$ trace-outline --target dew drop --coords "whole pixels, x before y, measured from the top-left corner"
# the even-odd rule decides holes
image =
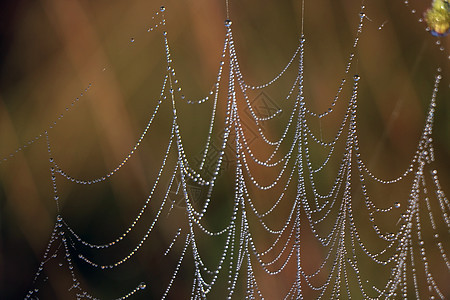
[[[146,288],[146,284],[143,282],[142,281],[139,285],[139,288],[143,290],[144,289]]]
[[[400,202],[395,202],[394,205],[395,208],[400,208],[401,205]]]
[[[164,12],[165,11],[165,7],[163,6],[161,6],[160,9],[161,12]]]
[[[226,27],[230,27],[232,23],[233,22],[229,19],[226,19],[225,21],[225,25]]]
[[[355,81],[359,81],[360,80],[360,76],[358,75],[354,75],[354,79]]]

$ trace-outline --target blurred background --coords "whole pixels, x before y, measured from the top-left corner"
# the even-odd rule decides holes
[[[225,1],[213,0],[116,1],[19,0],[2,2],[0,9],[0,160],[48,129],[54,158],[60,167],[77,178],[97,178],[115,168],[137,141],[157,103],[167,67],[161,25],[148,33],[148,28],[160,23],[160,16],[155,14],[163,4],[172,58],[185,98],[198,99],[208,95],[215,82],[225,36],[224,21],[227,17]],[[432,37],[425,29],[426,24],[418,21],[432,1],[409,1],[409,7],[401,1],[366,1],[366,18],[357,50],[352,47],[360,16],[361,1],[305,1],[304,23],[305,45],[305,95],[308,106],[318,114],[327,109],[335,96],[343,77],[361,75],[358,109],[359,134],[362,154],[375,174],[383,178],[395,178],[403,172],[413,156],[424,125],[437,68],[441,66],[443,78],[439,87],[434,129],[435,163],[444,191],[448,192],[450,180],[450,96],[449,39]],[[41,138],[0,165],[0,299],[22,299],[29,290],[53,229],[57,213],[53,195],[45,139]],[[169,140],[171,121],[171,109],[167,105],[162,108],[140,150],[112,180],[93,186],[80,186],[57,179],[61,213],[73,229],[88,241],[102,243],[113,240],[127,228],[144,203],[156,177]],[[273,78],[288,62],[297,47],[302,27],[302,1],[229,0],[229,13],[242,72],[250,84],[262,84]],[[161,255],[171,242],[178,228],[186,225],[185,209],[181,205],[163,213],[164,218],[133,261],[115,271],[96,270],[80,262],[74,262],[77,274],[84,287],[99,298],[115,298],[133,289],[141,281],[148,283],[146,291],[135,295],[136,299],[160,298],[171,275],[183,243],[176,243],[173,256],[163,259]],[[212,107],[210,103],[195,106],[179,103],[180,121],[188,159],[198,162],[206,136]],[[251,101],[263,101],[272,108],[292,109],[292,103],[282,102],[295,75],[295,64],[282,80],[262,94],[251,94]],[[233,197],[233,174],[221,177],[217,187],[220,203],[212,207],[216,230],[222,228],[229,218],[227,202]],[[49,277],[43,296],[48,299],[67,299],[70,273],[58,271],[57,263],[48,271]],[[104,254],[108,258],[121,258],[139,241],[158,209],[165,187],[157,191],[146,222],[117,252]],[[386,208],[397,200],[406,205],[411,179],[396,189],[373,188],[375,202]],[[187,260],[169,298],[180,299],[190,295],[192,261]],[[311,126],[327,140],[335,134],[345,109],[346,99],[336,110],[336,116]],[[267,280],[267,299],[276,299],[287,292],[284,282]],[[222,249],[224,240],[209,241],[205,236],[204,249],[206,257]],[[284,112],[278,123],[268,124],[267,131],[275,136],[288,118]],[[448,269],[436,267],[436,280],[445,284],[449,279]],[[304,256],[319,261],[316,245],[306,245]],[[344,72],[351,52],[356,54],[349,75]],[[288,270],[281,278],[290,278],[296,271]],[[333,179],[336,167],[323,177]],[[62,117],[50,131],[49,127],[63,113]],[[226,77],[220,86],[226,92]],[[216,296],[224,292],[218,287]],[[219,127],[214,134],[218,141]],[[368,217],[361,212],[361,221]],[[232,152],[228,156],[232,167]],[[223,121],[223,111],[218,118]]]

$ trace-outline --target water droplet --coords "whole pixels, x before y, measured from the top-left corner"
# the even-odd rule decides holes
[[[395,202],[394,205],[395,208],[400,208],[401,205],[400,202]]]
[[[164,12],[165,11],[165,7],[163,6],[161,6],[160,9],[161,12]]]
[[[145,289],[146,288],[146,284],[143,282],[142,281],[139,285],[140,290],[141,289]]]
[[[225,21],[225,25],[226,27],[230,27],[232,23],[233,22],[229,19],[226,19]]]
[[[130,41],[131,42],[133,43],[134,42],[134,38],[131,38]]]
[[[360,80],[360,76],[358,75],[354,75],[354,77],[353,77],[355,81],[359,81]]]

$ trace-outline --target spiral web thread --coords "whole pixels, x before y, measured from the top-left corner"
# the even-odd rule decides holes
[[[406,170],[396,178],[386,179],[377,177],[370,169],[359,149],[357,114],[360,76],[350,72],[366,18],[364,3],[361,7],[359,22],[344,77],[329,108],[322,113],[315,113],[309,107],[304,95],[304,47],[307,42],[302,32],[297,49],[283,70],[267,83],[255,86],[248,84],[241,70],[234,40],[231,20],[225,20],[226,32],[221,61],[218,67],[217,79],[209,95],[199,100],[186,100],[182,93],[182,86],[177,78],[170,50],[169,35],[165,30],[164,6],[155,15],[156,25],[147,31],[162,32],[166,56],[167,68],[161,87],[159,99],[135,145],[118,165],[103,176],[92,179],[75,178],[53,158],[51,132],[63,114],[44,132],[25,145],[29,146],[37,140],[46,139],[55,204],[59,213],[58,180],[65,180],[81,185],[91,185],[110,180],[131,158],[150,131],[163,105],[172,107],[170,135],[158,173],[144,205],[126,230],[110,243],[96,244],[87,241],[58,213],[53,232],[34,280],[36,285],[42,279],[47,262],[62,256],[73,281],[68,290],[78,298],[97,298],[84,288],[74,269],[74,262],[102,270],[113,269],[133,259],[142,246],[151,240],[151,234],[163,215],[175,205],[169,198],[174,188],[183,195],[183,204],[187,213],[187,228],[179,228],[169,246],[161,255],[167,256],[173,252],[175,245],[182,248],[170,280],[163,290],[161,298],[168,298],[184,259],[190,254],[194,263],[191,299],[206,299],[223,277],[227,285],[225,297],[230,298],[241,293],[250,299],[265,297],[258,279],[260,272],[276,277],[285,272],[291,280],[290,287],[282,297],[289,299],[302,299],[306,291],[318,298],[352,298],[383,299],[416,297],[445,298],[429,263],[428,248],[438,249],[439,260],[450,272],[450,265],[444,243],[450,230],[449,210],[450,204],[440,184],[438,172],[433,166],[435,160],[432,133],[438,90],[442,77],[440,67],[436,71],[424,128],[416,150]],[[292,103],[290,111],[286,112],[289,117],[278,139],[271,140],[260,124],[279,116],[280,108],[270,115],[260,116],[248,97],[251,91],[263,90],[285,77],[287,72],[295,68],[295,79],[284,100]],[[180,100],[196,105],[213,102],[207,139],[197,165],[186,153],[176,105]],[[226,225],[219,230],[212,230],[205,220],[210,204],[215,201],[214,192],[230,144],[234,154],[232,213]],[[128,254],[104,265],[79,250],[103,251],[120,244],[141,221],[162,183],[165,172],[171,176],[160,205],[142,238]],[[406,181],[411,183],[407,200],[392,203],[386,207],[378,207],[373,200],[371,185],[394,185]],[[327,141],[316,135],[309,124],[331,116],[337,105],[346,106],[345,113],[334,137]],[[384,247],[380,249],[367,244],[354,216],[356,203],[362,203],[369,216],[368,227]],[[214,253],[216,263],[211,266],[206,263],[198,243],[205,235],[224,241],[221,250]],[[242,119],[244,111],[248,112],[259,139],[272,151],[264,158],[260,157],[251,142]],[[321,246],[324,254],[322,262],[312,271],[304,267],[305,262],[304,249],[312,239]],[[329,166],[329,162],[340,155],[340,162],[331,187],[324,191],[316,178]],[[402,209],[396,232],[386,232],[376,217]],[[372,282],[370,276],[364,272],[365,260],[382,267],[388,278],[384,283]],[[225,124],[218,124],[217,119],[219,94],[226,93]],[[274,226],[266,220],[277,213],[280,206],[289,208],[280,226]],[[142,282],[118,299],[124,299],[153,286],[151,282]],[[213,135],[221,129],[223,133],[217,147],[218,154],[211,159]],[[255,171],[255,167],[276,171],[270,182],[258,179],[265,172]],[[263,193],[270,193],[271,206],[263,211],[258,203]],[[322,149],[325,157],[319,165],[312,159],[313,147]],[[191,186],[206,190],[199,202],[192,193]],[[32,287],[25,298],[36,300],[39,296],[39,288]],[[434,240],[424,239],[423,226],[431,226]],[[263,245],[257,241],[261,231],[269,237],[270,242]],[[341,92],[347,87],[352,91],[347,99]],[[335,153],[339,145],[344,145],[343,154]],[[243,291],[238,292],[240,279],[244,281]],[[206,166],[212,166],[212,172],[205,172]],[[171,157],[176,157],[176,163],[170,164]],[[311,234],[305,238],[306,227]]]

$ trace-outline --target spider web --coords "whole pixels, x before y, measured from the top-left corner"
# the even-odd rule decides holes
[[[78,148],[67,131],[90,130],[95,124],[80,124],[80,107],[90,94],[100,93],[101,79],[110,75],[110,67],[101,67],[102,75],[86,87],[45,130],[3,159],[2,165],[10,164],[27,149],[40,146],[39,163],[46,163],[46,184],[51,191],[54,227],[25,298],[150,298],[326,298],[446,298],[450,292],[447,287],[450,265],[447,255],[450,205],[442,187],[433,136],[438,98],[445,99],[441,96],[447,73],[444,40],[428,37],[416,3],[400,2],[393,6],[390,19],[376,11],[381,7],[370,1],[353,4],[349,15],[351,34],[343,38],[346,46],[333,48],[333,53],[345,52],[343,63],[323,67],[316,76],[328,76],[324,70],[338,69],[331,98],[323,87],[325,77],[316,88],[312,77],[321,62],[309,62],[308,53],[322,50],[332,54],[325,38],[319,38],[312,16],[320,12],[326,18],[328,9],[345,11],[332,2],[322,9],[306,1],[300,9],[300,33],[290,55],[270,80],[254,85],[246,74],[245,61],[257,61],[255,57],[240,58],[241,45],[245,41],[233,16],[233,6],[227,12],[222,47],[211,64],[217,69],[206,96],[194,98],[191,85],[185,85],[179,73],[192,75],[180,69],[166,18],[171,13],[164,5],[155,11],[143,34],[132,35],[127,42],[133,55],[140,56],[136,46],[152,35],[152,55],[159,56],[156,68],[159,78],[150,82],[155,92],[142,98],[134,109],[145,117],[147,123],[139,125],[140,130],[123,140],[121,133],[107,131],[99,137],[106,139],[105,164],[93,164],[87,173],[76,163],[91,154]],[[411,111],[417,108],[407,96],[389,95],[397,101],[387,114],[385,128],[377,129],[365,118],[374,108],[365,103],[384,94],[366,92],[374,87],[367,69],[380,66],[380,73],[387,71],[376,58],[384,43],[376,43],[379,35],[392,33],[393,26],[419,27],[424,38],[423,47],[401,53],[408,62],[409,51],[416,55],[410,68],[413,79],[424,83],[421,102],[426,103],[425,116],[416,119],[422,128],[414,135],[413,124],[398,124],[394,118],[406,100]],[[394,138],[390,150],[399,152],[396,159],[385,155],[383,141],[397,125],[403,130]],[[416,145],[406,150],[395,150],[395,141],[407,139]],[[120,115],[105,102],[96,104],[113,116]],[[12,185],[24,170],[13,166]],[[121,120],[112,118],[100,120],[106,128]],[[422,52],[428,44],[438,59],[432,58]],[[403,24],[395,16],[399,13],[406,15]],[[98,96],[114,101],[106,91]],[[376,131],[369,140],[363,132]],[[416,72],[418,68],[429,68],[429,72]],[[85,216],[91,207],[94,217]],[[91,161],[103,159],[94,155]]]

